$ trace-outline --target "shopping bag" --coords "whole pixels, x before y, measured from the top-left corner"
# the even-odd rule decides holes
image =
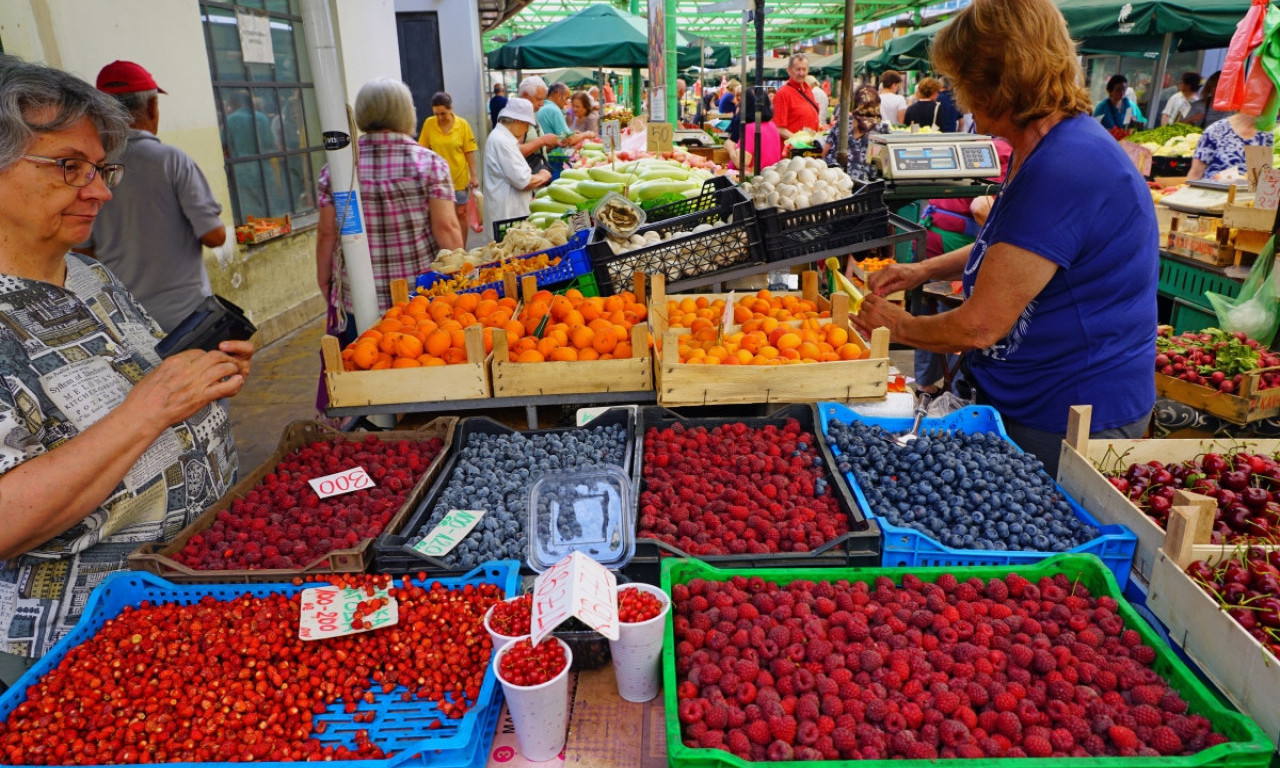
[[[482,232],[483,228],[483,215],[480,209],[480,203],[478,199],[482,196],[478,189],[473,189],[466,204],[466,214],[468,226],[476,233]]]
[[[1238,296],[1233,298],[1210,292],[1205,293],[1218,318],[1218,327],[1231,332],[1239,331],[1256,340],[1264,346],[1270,346],[1280,325],[1280,292],[1277,288],[1274,278],[1280,274],[1274,270],[1275,254],[1275,238],[1273,237],[1256,260]]]
[[[1222,67],[1213,107],[1219,110],[1231,112],[1241,111],[1246,100],[1247,86],[1247,71],[1250,58],[1263,40],[1265,15],[1270,0],[1253,0],[1251,7],[1239,24],[1230,44]]]

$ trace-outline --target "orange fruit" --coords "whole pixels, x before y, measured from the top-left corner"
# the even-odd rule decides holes
[[[470,313],[474,311],[480,303],[481,299],[477,294],[471,293],[458,295],[454,303],[455,311],[460,311]]]
[[[548,358],[552,361],[578,361],[578,356],[577,350],[572,347],[556,347]]]
[[[424,367],[444,366],[448,364],[442,358],[425,355],[418,359],[421,361]]]
[[[847,343],[840,346],[837,350],[841,360],[856,360],[862,358],[862,349],[856,345],[851,343]]]
[[[585,326],[581,326],[572,330],[570,337],[573,347],[579,350],[585,349],[592,346],[596,333],[590,328]]]
[[[803,343],[801,337],[797,334],[791,332],[787,332],[780,335],[773,343],[781,351],[795,350]]]
[[[444,352],[450,348],[452,342],[452,338],[450,332],[442,330],[436,330],[428,335],[425,346],[427,353],[437,357],[443,356]]]
[[[399,340],[404,334],[399,331],[393,331],[385,334],[378,343],[378,347],[379,351],[390,355],[394,355],[394,351]]]
[[[591,361],[599,359],[599,353],[590,347],[577,350],[577,359],[580,361]]]
[[[481,300],[497,300],[499,297],[497,290],[492,288],[487,288],[480,294]]]
[[[621,359],[629,358],[633,356],[632,345],[628,342],[621,342],[616,345],[612,353],[614,358]]]
[[[543,355],[537,350],[527,350],[520,353],[516,358],[516,362],[526,363],[533,362],[543,362],[545,359]]]
[[[393,360],[390,355],[383,353],[379,355],[379,356],[376,362],[371,366],[371,370],[389,369],[391,367]]]
[[[491,299],[481,299],[471,311],[478,317],[483,318],[493,313],[498,307],[498,303]]]
[[[550,355],[559,345],[554,337],[545,337],[538,341],[537,350],[541,354],[544,359],[550,356]]]
[[[416,336],[408,334],[400,334],[395,343],[394,350],[394,354],[401,358],[406,358],[415,359],[423,353],[423,344],[420,339]]]
[[[367,341],[356,343],[351,361],[360,369],[365,370],[369,370],[377,360],[379,351],[375,342]]]
[[[524,335],[524,327],[520,322],[512,320],[505,323],[503,327],[505,328],[507,335],[509,344],[513,344]]]
[[[418,359],[409,357],[397,357],[393,362],[391,368],[405,368],[420,367],[422,365]]]
[[[447,364],[458,364],[468,362],[467,355],[465,349],[455,347],[451,347],[444,352],[443,358]]]
[[[592,343],[592,348],[597,352],[602,355],[613,352],[619,340],[615,336],[612,328],[607,328],[597,332]]]
[[[550,306],[550,311],[553,319],[560,320],[564,320],[567,315],[573,308],[573,306],[569,299],[563,296],[555,296],[552,300]]]
[[[460,329],[450,331],[451,347],[461,349],[465,348],[465,332]]]
[[[846,330],[832,324],[827,326],[826,333],[826,342],[832,346],[837,348],[847,343],[849,339],[849,335]]]

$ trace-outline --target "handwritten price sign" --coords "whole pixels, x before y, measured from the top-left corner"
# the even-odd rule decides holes
[[[356,468],[307,481],[320,499],[373,487],[375,483],[362,466]]]
[[[385,588],[375,590],[373,597],[362,589],[342,589],[334,587],[305,588],[301,595],[301,610],[299,624],[299,638],[303,640],[318,640],[369,631],[395,625],[398,621],[398,602],[389,596]],[[387,600],[386,604],[376,611],[365,615],[362,622],[372,625],[367,628],[356,629],[352,628],[354,614],[359,604],[379,597]]]
[[[566,619],[574,616],[612,641],[619,639],[619,622],[616,597],[616,578],[613,573],[580,552],[573,553],[536,578],[534,585],[532,619],[532,641],[535,645]]]
[[[469,534],[485,515],[485,510],[451,510],[444,517],[439,524],[420,541],[412,547],[412,551],[428,557],[439,557],[448,553]]]

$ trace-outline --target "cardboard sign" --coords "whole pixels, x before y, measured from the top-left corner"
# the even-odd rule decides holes
[[[619,623],[616,595],[616,577],[611,572],[582,553],[575,551],[538,577],[534,582],[532,620],[532,642],[536,645],[561,623],[574,616],[612,641],[619,639]]]
[[[606,153],[613,153],[619,151],[621,147],[620,126],[620,120],[605,120],[601,125],[601,142]]]
[[[735,292],[731,291],[729,295],[724,309],[722,321],[721,336],[726,336],[730,333],[730,328],[733,322],[735,303]]]
[[[1152,151],[1138,144],[1128,141],[1119,142],[1121,148],[1133,162],[1141,174],[1145,177],[1151,175],[1152,167]]]
[[[1272,167],[1265,167],[1260,170],[1257,181],[1254,208],[1258,210],[1269,210],[1273,211],[1280,207],[1280,170]]]
[[[1272,168],[1274,160],[1272,147],[1245,146],[1246,168],[1250,191],[1256,191],[1260,175],[1263,170]]]
[[[398,623],[398,602],[389,596],[385,588],[378,588],[371,597],[364,589],[342,589],[330,586],[304,589],[301,594],[301,609],[299,621],[299,638],[303,640],[317,640],[359,633],[392,626]],[[377,597],[386,598],[388,602],[380,609],[364,617],[363,621],[372,625],[368,628],[354,629],[352,625],[354,613],[359,604]]]
[[[236,24],[239,35],[243,63],[275,64],[269,17],[263,12],[247,12],[237,10],[236,15]]]
[[[628,409],[634,413],[638,410],[638,406],[634,405],[616,406],[602,406],[581,408],[576,411],[575,418],[575,424],[580,427],[585,425],[612,408],[624,408]],[[0,583],[0,587],[4,586]]]
[[[591,220],[589,211],[580,210],[571,215],[569,219],[569,225],[572,232],[576,233],[591,228]]]
[[[448,553],[470,533],[485,515],[485,510],[451,510],[442,519],[423,539],[412,547],[413,551],[428,557],[439,557]]]
[[[364,489],[373,487],[375,483],[363,467],[356,467],[345,471],[309,480],[308,482],[319,498],[323,499]]]
[[[646,150],[654,153],[671,151],[673,147],[673,127],[670,123],[660,122],[648,122],[646,126]]]

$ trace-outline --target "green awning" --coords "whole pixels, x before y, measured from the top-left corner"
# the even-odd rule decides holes
[[[563,83],[571,88],[576,88],[580,86],[596,85],[596,71],[584,68],[562,68],[546,73],[542,78],[548,83]]]
[[[1250,8],[1251,0],[1058,0],[1058,6],[1067,21],[1073,38],[1080,40],[1086,49],[1136,53],[1162,50],[1163,36],[1173,33],[1176,49],[1185,51],[1228,46],[1238,24]]]
[[[648,24],[646,18],[626,13],[608,5],[595,4],[577,13],[504,45],[490,52],[487,58],[489,69],[543,69],[561,67],[596,67],[647,68],[649,61]],[[678,67],[698,66],[701,61],[700,50],[685,36],[678,33]]]

